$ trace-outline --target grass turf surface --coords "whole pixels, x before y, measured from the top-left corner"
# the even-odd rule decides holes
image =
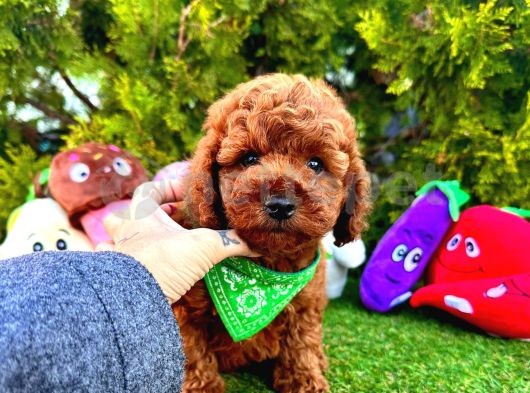
[[[325,349],[329,362],[329,369],[326,374],[332,392],[365,392],[369,393],[390,392],[483,392],[530,393],[530,343],[493,338],[442,312],[434,309],[412,309],[407,305],[389,314],[381,315],[366,311],[361,305],[358,296],[358,277],[351,277],[342,298],[330,302],[325,314]],[[230,393],[272,392],[265,374],[270,373],[271,363],[257,368],[224,375],[227,384],[226,391]]]

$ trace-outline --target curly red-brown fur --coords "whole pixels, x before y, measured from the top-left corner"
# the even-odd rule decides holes
[[[297,271],[307,266],[315,256],[320,239],[332,229],[339,245],[355,239],[364,228],[369,207],[369,179],[357,148],[354,122],[333,90],[321,81],[311,81],[304,77],[273,74],[260,77],[241,85],[211,106],[204,126],[208,134],[200,141],[192,162],[187,195],[187,214],[193,225],[217,229],[234,228],[250,247],[263,255],[255,261],[274,270],[286,272]],[[322,345],[322,316],[326,304],[325,287],[325,264],[323,260],[319,265],[314,278],[291,302],[267,328],[244,342],[234,343],[226,331],[211,301],[203,281],[196,284],[173,308],[180,325],[187,357],[184,392],[224,392],[224,383],[218,372],[233,370],[252,362],[274,359],[273,388],[280,392],[327,392],[329,387],[323,374],[327,364]],[[294,216],[283,220],[272,219],[263,206],[273,196],[289,198],[296,206]],[[320,174],[308,167],[307,162],[315,156],[322,161],[324,169]],[[241,159],[250,151],[260,157],[256,165],[244,166]]]

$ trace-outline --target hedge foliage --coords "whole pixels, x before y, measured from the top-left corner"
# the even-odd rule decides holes
[[[362,149],[374,178],[376,206],[367,238],[372,244],[409,203],[411,193],[420,185],[433,178],[458,178],[474,196],[474,202],[528,207],[530,164],[530,1],[449,1],[381,0],[352,2],[343,0],[69,0],[3,0],[0,4],[0,226],[0,236],[9,212],[22,202],[33,173],[46,165],[54,151],[90,140],[116,143],[137,154],[151,172],[169,162],[189,156],[201,134],[201,126],[207,106],[238,83],[267,72],[281,71],[325,78],[338,89],[358,123]]]

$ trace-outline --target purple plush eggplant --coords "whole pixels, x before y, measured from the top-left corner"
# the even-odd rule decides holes
[[[460,188],[459,181],[434,181],[426,184],[416,193],[417,197],[412,204],[385,234],[378,244],[366,266],[361,278],[360,289],[360,296],[365,307],[371,310],[383,313],[407,300],[412,294],[412,289],[421,276],[428,262],[440,244],[452,221],[457,221],[460,213],[460,207],[469,200],[469,195]]]

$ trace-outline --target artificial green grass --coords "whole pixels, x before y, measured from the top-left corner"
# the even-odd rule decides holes
[[[351,277],[342,298],[330,302],[325,314],[325,348],[329,363],[329,369],[326,375],[330,383],[331,392],[365,392],[369,393],[388,392],[439,392],[530,393],[530,343],[493,338],[440,311],[432,309],[412,309],[407,305],[389,314],[383,315],[369,312],[361,306],[358,296],[358,277]],[[271,392],[270,381],[259,375],[260,369],[224,374],[228,393]]]

